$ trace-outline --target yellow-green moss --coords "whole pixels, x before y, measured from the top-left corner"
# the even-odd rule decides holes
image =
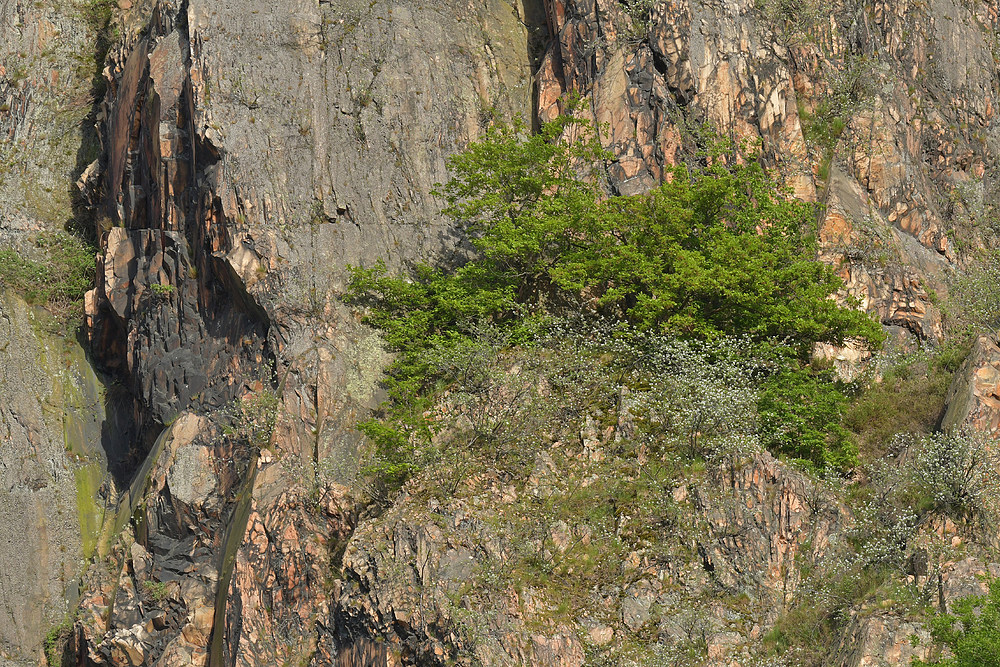
[[[99,464],[91,463],[76,468],[74,472],[76,487],[77,508],[79,523],[81,531],[81,545],[84,558],[89,558],[94,552],[100,532],[103,518],[103,509],[97,501],[97,493],[102,480],[102,470]]]

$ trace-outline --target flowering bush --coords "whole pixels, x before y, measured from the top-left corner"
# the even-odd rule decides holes
[[[280,399],[276,392],[269,389],[261,389],[254,392],[249,392],[234,401],[223,410],[221,415],[224,421],[223,433],[234,437],[253,450],[259,450],[269,445],[276,424]]]
[[[1000,327],[1000,250],[995,250],[973,265],[956,280],[952,290],[961,310],[962,316],[976,332],[995,334]]]
[[[911,502],[918,510],[939,512],[957,519],[978,522],[991,522],[996,516],[1000,491],[1000,459],[995,451],[997,445],[989,443],[986,434],[973,431],[960,431],[951,433],[936,433],[922,437],[898,435],[897,446],[902,450],[905,463],[904,473],[907,477],[913,498]]]

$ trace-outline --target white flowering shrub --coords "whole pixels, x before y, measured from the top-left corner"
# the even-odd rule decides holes
[[[863,567],[888,568],[899,568],[905,559],[909,542],[915,533],[918,517],[917,513],[911,509],[888,501],[883,495],[877,494],[866,502],[855,507],[855,525],[851,535],[857,554],[857,559]]]
[[[708,342],[685,340],[652,332],[643,332],[601,318],[587,321],[561,321],[552,326],[551,334],[556,340],[569,341],[584,354],[609,358],[607,371],[613,384],[631,386],[628,409],[638,420],[646,433],[648,443],[658,448],[671,447],[688,458],[745,455],[761,449],[757,437],[757,386],[763,362],[755,357],[749,340],[734,338]]]
[[[726,442],[741,443],[754,436],[756,425],[757,392],[753,380],[742,368],[726,359],[717,362],[688,343],[676,342],[667,349],[661,349],[663,369],[651,378],[649,389],[642,394],[645,401],[648,426],[662,430],[663,434],[674,440],[690,458],[701,456],[715,448],[726,447]]]
[[[994,334],[1000,327],[1000,250],[995,250],[970,267],[956,279],[951,291],[960,308],[961,317],[969,323],[973,330],[981,333]]]
[[[910,501],[917,509],[942,513],[955,519],[976,522],[991,522],[997,513],[1000,490],[1000,458],[996,453],[997,444],[990,442],[987,434],[969,430],[950,433],[935,433],[925,437],[899,436],[898,442],[905,464],[905,472],[914,498]]]
[[[995,522],[1000,486],[997,470],[1000,462],[992,451],[986,435],[973,432],[955,432],[919,436],[900,433],[893,442],[893,454],[871,464],[867,470],[870,481],[866,496],[853,507],[855,524],[851,537],[858,561],[865,568],[899,568],[905,560],[909,544],[918,526],[929,513],[934,512],[977,525],[991,525]]]
[[[277,420],[280,399],[276,392],[267,388],[247,393],[226,406],[220,413],[224,423],[223,430],[224,434],[237,439],[251,449],[259,450],[269,445]]]

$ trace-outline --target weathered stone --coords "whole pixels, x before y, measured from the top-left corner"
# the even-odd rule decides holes
[[[99,219],[98,285],[86,296],[87,332],[96,358],[132,396],[119,411],[138,424],[133,444],[113,465],[122,487],[136,473],[114,523],[123,544],[87,572],[79,627],[80,654],[95,664],[272,664],[311,657],[314,664],[437,664],[474,654],[483,664],[583,664],[584,652],[573,623],[528,630],[521,615],[543,610],[543,596],[529,590],[456,611],[452,596],[505,548],[485,509],[450,501],[432,509],[402,495],[384,515],[361,524],[349,489],[356,477],[358,437],[351,427],[378,399],[376,381],[389,356],[337,299],[348,276],[345,266],[448,257],[460,239],[430,191],[447,178],[446,159],[497,117],[536,113],[543,122],[563,110],[567,91],[584,96],[578,113],[601,123],[613,192],[644,192],[664,180],[669,166],[690,160],[697,138],[687,128],[706,120],[735,141],[762,140],[762,155],[800,198],[826,204],[819,230],[823,259],[838,268],[848,296],[897,333],[937,341],[945,334],[934,297],[961,254],[952,234],[987,194],[982,179],[998,161],[993,36],[999,24],[996,3],[875,1],[860,14],[834,2],[801,41],[768,20],[753,0],[654,2],[647,22],[615,0],[474,1],[470,2],[122,0],[99,113],[101,156],[76,135],[90,102],[49,115],[47,105],[90,93],[89,74],[51,70],[40,55],[91,46],[72,11],[0,0],[0,243],[30,250],[30,235],[73,218],[69,187],[75,182]],[[833,554],[848,513],[806,477],[762,454],[740,468],[713,468],[705,481],[678,486],[670,495],[701,529],[685,560],[659,564],[638,548],[620,566],[624,581],[593,604],[619,606],[587,635],[600,647],[657,624],[662,638],[683,642],[697,628],[719,665],[799,591],[800,562]],[[66,410],[68,390],[45,401],[52,360],[32,366],[49,341],[35,334],[23,307],[12,301],[15,315],[2,330],[0,392],[21,397],[0,407],[16,456],[4,456],[0,499],[20,521],[0,527],[40,567],[22,583],[0,581],[2,660],[36,654],[43,620],[55,620],[56,576],[70,578],[83,550],[72,527],[73,481],[99,479],[100,456],[80,465],[59,448],[68,441],[41,414],[46,401],[88,443],[101,420],[99,400]],[[1000,412],[994,341],[981,341],[952,391],[947,423],[996,431]],[[260,453],[241,448],[208,417],[240,395],[280,392],[276,432]],[[901,645],[909,622],[880,613],[855,620],[847,633],[859,648],[843,664],[866,664],[880,655],[898,663],[919,654]],[[557,493],[554,458],[542,451],[523,491],[493,479],[491,503],[507,506]],[[603,434],[592,417],[579,428],[581,465],[600,464],[635,425],[625,409]],[[753,630],[731,630],[728,610],[691,602],[722,590],[767,602]],[[545,521],[548,562],[593,538],[588,526]],[[836,136],[808,140],[824,98],[834,92],[852,97]],[[945,597],[969,590],[977,566],[944,567],[941,582]],[[865,358],[851,347],[819,349],[849,375]],[[462,612],[488,631],[475,642],[453,630]],[[95,378],[85,372],[69,383],[89,396]],[[148,445],[165,424],[172,424],[141,467]],[[832,90],[873,61],[848,91]],[[940,537],[964,548],[964,536],[945,531]],[[683,596],[663,585],[683,580]],[[581,475],[581,489],[603,480]]]
[[[37,314],[18,298],[6,292],[0,295],[0,524],[0,659],[16,665],[37,660],[45,633],[68,613],[67,601],[82,560],[95,552],[104,500],[98,495],[105,478],[106,460],[102,445],[102,428],[107,428],[100,381],[88,364],[84,352],[77,345],[46,333]]]
[[[941,425],[946,429],[961,429],[966,428],[992,434],[1000,434],[1000,349],[994,336],[979,336],[976,340],[969,356],[957,373],[947,396],[948,408]]]

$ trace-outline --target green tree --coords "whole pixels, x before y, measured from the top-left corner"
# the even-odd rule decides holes
[[[814,211],[810,205],[790,199],[756,160],[741,160],[718,149],[707,157],[707,166],[693,172],[681,166],[668,170],[666,182],[646,195],[604,196],[594,164],[605,156],[589,124],[564,116],[529,137],[520,124],[498,125],[449,162],[454,177],[441,190],[449,205],[444,209],[466,232],[477,254],[454,272],[418,265],[409,279],[390,277],[381,263],[371,270],[355,269],[348,299],[373,306],[369,321],[387,332],[390,345],[405,350],[432,336],[453,332],[465,321],[480,318],[518,320],[530,312],[554,311],[590,300],[596,307],[640,326],[704,339],[743,333],[759,340],[779,338],[794,342],[804,353],[817,341],[839,343],[854,337],[876,345],[883,337],[878,325],[863,313],[837,305],[830,297],[842,284],[831,268],[815,260]],[[559,140],[567,132],[577,137],[571,142]]]
[[[406,457],[400,457],[403,441],[424,430],[427,395],[439,378],[425,352],[460,345],[482,322],[501,329],[513,346],[533,339],[547,317],[579,313],[604,315],[636,330],[710,341],[738,335],[764,345],[779,339],[796,360],[805,360],[815,342],[841,343],[852,338],[877,346],[883,337],[880,327],[864,313],[837,304],[831,296],[842,284],[831,268],[816,260],[814,207],[792,199],[751,155],[742,157],[722,142],[705,153],[701,169],[669,168],[664,184],[643,195],[611,196],[603,189],[602,164],[607,158],[590,123],[565,115],[530,135],[521,123],[497,124],[448,162],[454,177],[438,191],[447,203],[444,210],[466,234],[472,250],[469,260],[451,270],[418,263],[407,276],[390,275],[384,263],[354,269],[345,300],[368,307],[366,321],[383,331],[388,345],[398,353],[387,382],[390,399],[383,416],[400,427],[389,429],[366,422],[365,431],[382,447],[394,478],[406,470]],[[788,437],[806,435],[817,441],[795,446],[795,454],[822,464],[843,464],[853,457],[845,442],[832,443],[819,433],[842,408],[834,399],[811,387],[817,402],[814,416],[790,412],[801,424]],[[828,457],[823,447],[832,444],[836,453]]]
[[[950,650],[954,657],[923,662],[915,659],[912,665],[939,665],[945,667],[1000,667],[1000,580],[994,580],[990,582],[988,594],[984,596],[970,596],[957,601],[953,606],[953,613],[938,614],[930,623],[932,636]]]

